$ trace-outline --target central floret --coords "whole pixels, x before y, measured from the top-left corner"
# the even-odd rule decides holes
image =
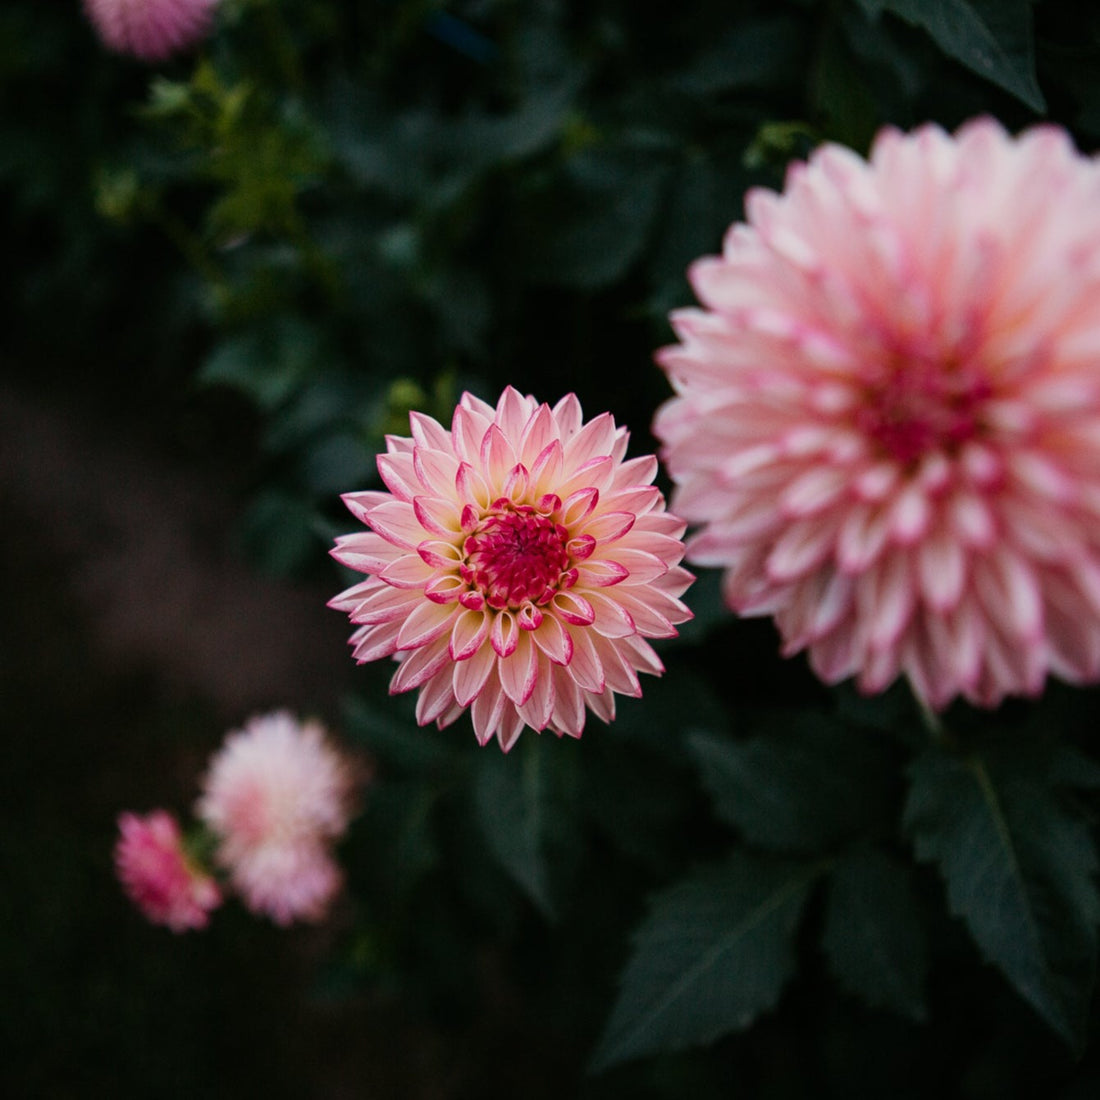
[[[529,505],[517,505],[506,499],[495,501],[490,511],[463,543],[464,561],[460,568],[461,578],[483,596],[488,606],[496,610],[519,609],[529,603],[545,605],[559,589],[571,587],[576,581],[576,570],[570,570],[569,533],[565,526]]]
[[[984,378],[951,362],[899,357],[900,361],[890,363],[880,376],[870,379],[866,388],[866,399],[857,413],[857,426],[877,442],[884,451],[902,464],[908,464],[934,451],[951,454],[978,432],[981,404],[990,397],[991,387]]]

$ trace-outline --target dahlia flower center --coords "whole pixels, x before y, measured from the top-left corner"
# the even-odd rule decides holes
[[[568,586],[570,556],[567,546],[569,536],[566,527],[529,506],[519,506],[508,503],[484,518],[462,545],[467,559],[460,569],[463,579],[480,590],[489,606],[500,611],[506,607],[516,609],[527,603],[542,604],[548,602],[559,588]]]
[[[952,452],[973,437],[978,431],[980,408],[992,391],[987,380],[950,362],[915,359],[895,361],[866,385],[866,397],[857,414],[857,426],[899,462],[908,464],[931,452]]]

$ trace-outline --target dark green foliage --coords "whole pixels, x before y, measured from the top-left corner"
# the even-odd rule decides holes
[[[708,1042],[729,1031],[747,1029],[759,1014],[774,1007],[795,966],[794,933],[810,887],[823,870],[820,864],[797,863],[737,852],[724,864],[699,871],[653,899],[651,912],[636,934],[634,952],[623,975],[619,997],[594,1058],[594,1069],[605,1068],[622,1060]]]
[[[833,850],[839,843],[889,824],[896,783],[889,743],[879,735],[862,733],[814,711],[775,711],[754,736],[743,742],[701,734],[691,738],[691,747],[700,763],[703,782],[714,802],[716,815],[736,828],[749,844],[781,852],[811,854]]]
[[[928,963],[926,939],[912,869],[872,847],[854,847],[833,867],[828,888],[822,944],[831,971],[842,985],[874,1007],[884,1007],[917,1021],[926,1019],[925,985]]]
[[[904,823],[920,859],[936,862],[944,878],[950,911],[962,918],[984,957],[997,966],[1046,1022],[1078,1050],[1084,1045],[1095,976],[1100,903],[1094,879],[1098,862],[1089,824],[1061,798],[1051,779],[1052,758],[1041,743],[1030,740],[1022,745],[1004,741],[956,755],[933,748],[914,761]]]
[[[16,1095],[274,1095],[329,1095],[311,1063],[335,1055],[408,1068],[389,1092],[361,1076],[347,1092],[422,1097],[720,1097],[1079,1098],[1097,1095],[1097,691],[1051,685],[1040,699],[987,713],[956,705],[932,731],[903,683],[871,698],[820,685],[801,658],[782,661],[770,622],[736,620],[721,599],[719,573],[704,570],[686,598],[697,617],[658,649],[668,671],[578,741],[525,733],[509,755],[477,746],[467,718],[444,730],[416,727],[412,698],[387,695],[392,666],[350,669],[354,693],[318,704],[374,771],[341,857],[349,879],[345,908],[295,955],[236,911],[208,940],[168,940],[126,913],[109,874],[110,819],[125,769],[147,769],[146,726],[186,754],[187,784],[216,737],[215,723],[128,681],[115,689],[76,679],[91,642],[65,633],[34,666],[26,639],[69,617],[80,583],[21,586],[12,569],[3,594],[14,624],[0,681],[17,702],[6,748],[18,788],[3,854],[21,907],[4,937],[10,1004],[2,1019]],[[693,302],[686,270],[695,257],[717,252],[750,187],[780,188],[788,165],[828,139],[865,152],[878,128],[994,115],[1014,130],[1047,119],[1069,127],[1083,151],[1100,145],[1100,14],[1063,0],[705,0],[657,7],[617,0],[223,0],[216,34],[198,52],[152,68],[102,52],[77,5],[8,0],[0,11],[0,215],[10,276],[0,292],[5,369],[44,399],[62,393],[111,425],[134,423],[189,460],[211,463],[239,492],[232,543],[254,567],[334,594],[353,579],[326,558],[334,536],[355,527],[338,494],[380,486],[373,458],[416,408],[446,423],[464,389],[493,400],[507,383],[550,402],[575,389],[589,416],[608,409],[630,430],[633,455],[654,449],[646,429],[670,391],[651,354],[671,339],[667,312]],[[293,964],[319,977],[310,1032],[297,1026]],[[60,730],[91,731],[58,766]],[[162,800],[191,798],[157,777]],[[338,1034],[325,1011],[355,1022]]]
[[[569,773],[578,765],[573,754],[567,754],[566,746],[555,746],[551,735],[522,739],[509,758],[499,753],[477,763],[472,786],[477,818],[488,850],[550,920],[556,917],[559,907],[554,897],[560,889],[557,880],[575,860],[580,838],[577,828],[576,782]]]
[[[868,14],[876,16],[883,11],[889,12],[926,31],[945,54],[956,59],[974,72],[1011,93],[1036,112],[1044,112],[1046,104],[1036,79],[1032,19],[1033,0],[857,0]]]

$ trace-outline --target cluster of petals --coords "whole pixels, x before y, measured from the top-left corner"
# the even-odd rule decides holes
[[[247,907],[281,925],[322,918],[342,884],[342,876],[332,854],[333,845],[347,829],[355,776],[347,758],[330,743],[322,726],[315,721],[300,722],[286,710],[252,717],[242,729],[230,732],[211,761],[196,808],[198,816],[217,837],[216,860]]]
[[[1042,125],[1013,138],[994,120],[979,118],[950,135],[930,124],[907,134],[888,129],[878,134],[868,160],[830,144],[790,169],[782,195],[758,188],[746,197],[746,222],[729,229],[721,256],[697,260],[689,275],[701,305],[672,314],[679,343],[657,354],[677,394],[659,410],[654,426],[676,488],[672,507],[699,527],[689,543],[688,560],[724,569],[724,593],[731,608],[744,615],[774,615],[787,653],[807,650],[814,670],[828,683],[855,676],[864,692],[878,692],[903,674],[926,705],[939,709],[958,696],[988,707],[1010,694],[1036,695],[1050,673],[1075,683],[1100,677],[1100,163],[1079,154],[1063,130]]]
[[[588,709],[607,722],[615,717],[615,694],[640,696],[639,671],[660,675],[664,668],[646,638],[671,637],[691,613],[679,598],[693,579],[682,566],[684,522],[665,511],[664,497],[652,483],[658,467],[654,456],[625,459],[629,434],[605,413],[585,423],[578,398],[572,393],[551,407],[508,387],[495,407],[467,393],[460,399],[449,430],[425,414],[410,414],[411,438],[390,436],[377,468],[388,490],[356,492],[343,497],[350,510],[369,530],[340,537],[332,555],[349,568],[369,575],[330,602],[358,625],[350,640],[359,663],[392,656],[401,662],[391,682],[391,694],[418,689],[417,721],[446,727],[468,709],[480,744],[495,737],[506,752],[525,727],[580,737]]]
[[[114,852],[116,873],[127,895],[150,922],[166,926],[176,933],[207,927],[210,911],[222,902],[221,892],[215,880],[186,854],[178,822],[168,811],[156,810],[143,817],[129,812],[121,814],[118,821],[119,835]]]
[[[83,0],[87,15],[104,43],[110,50],[150,62],[160,61],[201,41],[210,31],[214,14],[220,0]]]

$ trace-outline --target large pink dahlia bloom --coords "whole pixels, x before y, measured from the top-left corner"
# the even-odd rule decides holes
[[[774,614],[788,654],[807,649],[814,669],[827,682],[855,676],[864,692],[877,692],[904,673],[925,703],[940,709],[957,695],[991,706],[1008,694],[1037,695],[1049,671],[1075,683],[1100,677],[1100,163],[1077,154],[1064,132],[1041,126],[1013,139],[994,121],[982,118],[949,135],[930,125],[909,135],[883,130],[867,161],[832,144],[790,170],[783,195],[755,189],[746,199],[747,223],[730,228],[722,256],[697,260],[689,274],[702,306],[672,315],[680,344],[658,353],[677,395],[659,411],[655,424],[676,489],[672,506],[702,527],[689,544],[689,560],[725,568],[724,592],[732,608],[744,615]]]
[[[116,873],[127,895],[150,922],[165,925],[175,932],[204,928],[208,924],[209,912],[221,903],[221,893],[215,880],[193,862],[185,851],[179,825],[171,814],[162,809],[143,816],[123,812],[117,819],[120,833],[114,852]]]
[[[447,726],[469,707],[477,739],[484,745],[495,735],[506,752],[525,726],[580,737],[588,708],[606,722],[615,716],[615,693],[640,696],[638,670],[660,675],[664,667],[645,638],[670,637],[691,614],[679,598],[693,578],[682,566],[684,522],[666,512],[662,493],[651,483],[659,467],[652,455],[624,461],[629,435],[606,413],[584,424],[579,400],[572,393],[551,407],[508,387],[494,407],[467,393],[460,400],[449,431],[429,416],[410,414],[412,438],[387,437],[388,452],[378,457],[378,469],[389,490],[345,495],[348,508],[372,530],[341,537],[333,554],[341,563],[370,576],[330,602],[360,625],[350,639],[359,663],[393,655],[402,662],[391,682],[391,694],[418,688],[417,720]]]
[[[106,46],[117,53],[127,54],[149,62],[163,60],[172,54],[195,44],[209,33],[215,10],[221,0],[82,0],[88,16]]]
[[[345,832],[350,815],[354,776],[350,763],[328,740],[319,722],[301,722],[288,712],[280,711],[251,718],[243,729],[230,732],[211,761],[196,808],[199,817],[218,837],[216,858],[248,908],[284,926],[296,920],[320,920],[343,882],[331,853],[332,844]]]

